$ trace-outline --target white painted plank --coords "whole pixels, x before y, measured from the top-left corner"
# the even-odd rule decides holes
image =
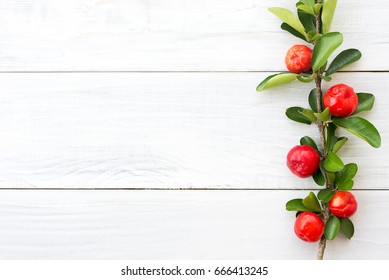
[[[317,245],[300,241],[293,233],[294,214],[284,211],[284,202],[292,198],[305,195],[303,191],[53,191],[1,191],[0,200],[0,259],[7,259],[311,259],[315,258]],[[326,259],[389,259],[389,229],[386,209],[389,196],[388,191],[356,191],[355,195],[359,203],[358,213],[352,218],[356,228],[355,236],[351,241],[340,235],[337,239],[329,244],[326,253]]]
[[[303,42],[279,29],[280,21],[268,12],[267,8],[275,5],[294,9],[294,2],[285,0],[276,1],[266,0],[199,0],[164,0],[114,0],[110,1],[92,0],[17,0],[0,2],[0,71],[108,71],[119,70],[123,71],[210,70],[230,71],[255,70],[284,70],[283,57],[290,45]],[[344,48],[359,48],[365,57],[349,70],[389,70],[389,60],[385,59],[389,44],[388,21],[389,1],[379,0],[373,4],[367,1],[339,1],[333,29],[344,33]]]
[[[255,93],[255,87],[268,73],[161,73],[79,74],[0,74],[0,130],[2,134],[0,141],[0,188],[22,187],[33,188],[237,188],[311,188],[315,186],[311,178],[303,180],[292,175],[285,165],[285,157],[290,148],[298,144],[300,137],[306,135],[317,136],[316,127],[293,123],[284,116],[285,107],[294,106],[307,106],[306,98],[309,86],[298,83],[266,93]],[[341,153],[345,162],[357,162],[361,168],[356,179],[356,188],[367,189],[381,189],[388,187],[389,130],[387,112],[389,98],[386,93],[389,86],[389,74],[383,73],[340,74],[331,84],[342,82],[352,85],[357,92],[375,92],[377,100],[376,108],[366,115],[382,133],[383,141],[382,149],[373,149],[364,142],[352,136],[347,146]]]

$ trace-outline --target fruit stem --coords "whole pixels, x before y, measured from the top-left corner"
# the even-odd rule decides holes
[[[322,92],[322,73],[320,68],[316,73],[315,77],[316,93],[316,98],[318,113],[320,113],[323,111],[322,104],[323,93]],[[327,157],[326,140],[326,126],[322,121],[318,119],[317,123],[316,123],[319,131],[320,137],[321,146],[322,154],[322,161]],[[326,238],[324,234],[320,240],[318,249],[317,254],[317,260],[323,260],[325,248],[326,248]],[[321,8],[316,18],[316,33],[319,34],[321,33],[322,25],[321,15],[323,10]],[[323,203],[323,222],[326,223],[330,215],[328,203]],[[329,180],[329,179],[325,170],[322,169],[326,184],[326,188],[332,189],[332,185]],[[315,0],[315,3],[321,3],[321,0]]]

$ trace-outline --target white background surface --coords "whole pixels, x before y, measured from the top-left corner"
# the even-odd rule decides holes
[[[263,93],[255,92],[256,85],[273,71],[284,71],[283,55],[292,44],[302,42],[279,29],[280,22],[266,10],[270,6],[294,7],[292,1],[224,0],[193,1],[121,0],[42,0],[0,1],[0,259],[310,259],[315,257],[317,244],[301,243],[293,234],[294,215],[283,210],[285,202],[292,198],[305,196],[307,192],[295,189],[317,189],[311,178],[303,180],[292,175],[285,166],[285,154],[305,135],[317,136],[315,127],[293,123],[284,116],[285,108],[292,106],[307,106],[306,96],[313,85],[293,84],[287,87]],[[363,114],[379,128],[383,140],[382,147],[376,150],[352,136],[342,152],[343,161],[360,164],[355,186],[360,208],[355,218],[356,233],[351,242],[341,236],[327,246],[326,257],[332,259],[389,259],[388,188],[388,136],[389,76],[387,16],[389,3],[383,0],[374,2],[340,0],[332,29],[344,32],[344,43],[340,50],[350,47],[361,49],[363,56],[360,61],[335,77],[325,88],[341,81],[350,85],[358,92],[372,92],[377,96],[374,111]]]

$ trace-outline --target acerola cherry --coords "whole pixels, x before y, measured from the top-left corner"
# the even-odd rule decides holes
[[[307,71],[311,69],[312,51],[311,49],[304,45],[295,45],[289,49],[287,53],[285,58],[285,62],[287,69],[291,72],[295,73],[299,73]]]
[[[357,202],[355,198],[350,192],[346,191],[339,191],[334,194],[333,198],[329,201],[329,207],[332,214],[338,217],[343,218],[348,218],[352,216],[357,210]]]
[[[320,163],[320,158],[318,152],[314,149],[308,145],[298,145],[291,149],[287,155],[287,165],[291,172],[296,175],[302,178],[306,178],[314,174],[318,168]]]
[[[294,227],[295,234],[301,239],[307,242],[315,242],[319,240],[323,234],[324,230],[324,223],[319,216],[312,212],[302,212],[296,219]]]
[[[358,98],[356,94],[352,88],[344,84],[337,84],[328,89],[327,93],[324,96],[324,106],[329,108],[330,113],[335,116],[340,117],[347,117],[354,113],[354,112],[358,106]]]

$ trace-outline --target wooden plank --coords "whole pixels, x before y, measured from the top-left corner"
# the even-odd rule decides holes
[[[315,186],[311,179],[302,180],[292,175],[285,165],[285,154],[305,135],[317,135],[316,127],[294,123],[284,117],[285,108],[292,106],[307,106],[306,96],[310,89],[309,85],[298,83],[266,93],[255,93],[255,87],[268,73],[166,73],[44,74],[0,74],[0,129],[1,133],[0,188],[220,188],[311,188]],[[360,169],[356,179],[356,189],[385,189],[389,180],[387,159],[389,154],[389,132],[387,112],[389,105],[388,89],[389,73],[356,73],[338,75],[331,84],[342,82],[352,85],[357,92],[375,92],[377,99],[375,110],[365,114],[381,132],[384,142],[381,149],[374,149],[353,136],[341,154],[345,162],[358,162]]]
[[[294,2],[286,0],[274,1],[240,0],[207,0],[199,1],[185,0],[177,1],[173,0],[159,1],[150,0],[136,1],[115,0],[111,1],[89,0],[85,1],[71,0],[23,0],[3,1],[0,5],[0,71],[177,71],[245,71],[249,70],[272,71],[284,70],[283,55],[291,44],[303,42],[279,29],[280,21],[268,12],[267,7],[280,6],[294,9]],[[389,60],[385,59],[388,47],[387,15],[389,8],[389,1],[379,0],[372,4],[365,1],[339,1],[333,28],[344,33],[344,48],[357,47],[364,53],[364,58],[349,70],[389,70]]]
[[[284,211],[284,202],[292,198],[305,195],[303,191],[1,191],[0,200],[0,259],[7,259],[311,259],[315,258],[317,245],[300,241],[293,233],[294,214]],[[389,243],[387,239],[389,232],[386,211],[389,191],[355,191],[360,206],[357,213],[352,219],[356,228],[355,236],[351,241],[340,235],[337,239],[329,244],[326,254],[327,259],[387,259],[389,255]]]

